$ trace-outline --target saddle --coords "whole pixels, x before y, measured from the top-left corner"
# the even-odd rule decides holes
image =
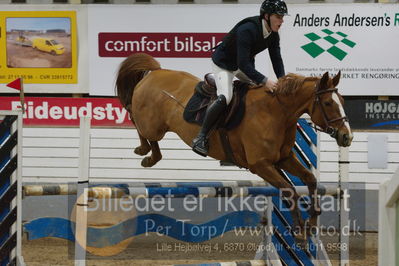
[[[195,87],[193,95],[187,104],[183,114],[183,117],[187,122],[202,125],[207,107],[217,98],[215,79],[213,74],[209,73],[204,76],[204,81],[199,82]],[[216,124],[216,128],[222,128],[228,130],[233,129],[239,125],[245,113],[245,97],[248,90],[248,84],[237,80],[233,84],[233,97],[225,113],[221,115],[221,117]]]

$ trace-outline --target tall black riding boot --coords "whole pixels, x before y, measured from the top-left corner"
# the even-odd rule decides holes
[[[198,136],[194,139],[192,143],[192,147],[193,151],[205,157],[207,156],[208,152],[208,134],[211,129],[220,116],[221,113],[227,108],[226,99],[224,95],[219,95],[217,99],[209,106],[206,112],[203,124]]]

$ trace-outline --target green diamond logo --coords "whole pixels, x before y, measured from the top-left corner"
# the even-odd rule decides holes
[[[325,51],[325,50],[313,42],[310,43],[305,45],[301,47],[303,49],[310,55],[314,58],[315,58]]]
[[[310,34],[305,34],[306,37],[312,41],[315,41],[322,38],[318,35],[314,33],[308,33]]]
[[[328,29],[324,29],[319,33],[312,32],[304,35],[310,42],[300,47],[312,57],[315,58],[322,54],[326,52],[341,61],[347,56],[350,49],[356,46],[356,43],[349,39],[348,40],[348,35],[340,31],[335,32]]]
[[[345,38],[345,39],[342,40],[342,44],[343,43],[352,48],[357,44],[353,42]]]
[[[332,46],[331,48],[326,51],[335,57],[339,60],[342,61],[345,57],[347,54],[346,52],[341,49],[336,47],[337,46]]]
[[[333,34],[335,32],[330,31],[332,30],[326,29],[324,29],[321,31],[329,35]]]
[[[329,42],[334,45],[339,42],[338,40],[330,36],[327,36],[323,38]]]

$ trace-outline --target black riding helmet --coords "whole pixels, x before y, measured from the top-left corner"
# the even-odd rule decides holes
[[[273,14],[284,15],[288,15],[288,9],[286,3],[282,0],[265,0],[262,4],[260,10],[260,14],[262,18],[264,15],[265,14]]]

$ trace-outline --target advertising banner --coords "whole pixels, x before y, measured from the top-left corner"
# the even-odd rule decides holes
[[[284,59],[289,71],[306,76],[316,76],[328,71],[333,74],[341,70],[342,74],[341,81],[338,87],[344,95],[399,95],[399,53],[397,47],[399,47],[399,6],[395,4],[315,4],[311,5],[289,5],[290,16],[285,18],[284,29],[281,34],[282,40],[281,45],[284,52]]]
[[[76,11],[2,11],[0,14],[0,26],[1,30],[0,41],[0,49],[2,52],[0,55],[0,83],[7,83],[18,78],[22,77],[25,84],[70,84],[77,83],[77,46],[76,15]]]
[[[345,102],[345,111],[350,120],[350,124],[352,129],[372,130],[385,130],[390,129],[399,130],[399,100],[375,100],[353,99],[346,99]]]
[[[236,23],[247,15],[255,15],[259,13],[259,5],[194,5],[146,5],[124,6],[88,6],[90,61],[90,95],[114,95],[114,83],[119,65],[125,57],[133,53],[145,52],[153,56],[160,62],[162,68],[185,71],[200,78],[212,71],[211,58],[211,49],[221,41],[223,37]],[[257,63],[262,72],[266,71],[268,63],[265,52],[262,59],[257,57]]]
[[[318,76],[327,71],[332,75],[341,70],[342,74],[339,90],[345,95],[397,95],[399,78],[399,54],[396,49],[399,45],[399,6],[394,4],[290,4],[288,7],[290,16],[285,16],[283,25],[280,30],[281,51],[286,71],[307,76]],[[259,14],[259,4],[239,4],[235,5],[180,5],[88,6],[89,15],[90,95],[114,95],[114,83],[118,67],[123,58],[132,53],[145,52],[157,58],[163,68],[186,71],[200,78],[212,69],[209,49],[215,46],[230,29],[243,18]],[[276,78],[266,51],[256,56],[256,68],[268,77]]]
[[[212,52],[212,48],[217,46],[225,34],[223,33],[100,33],[98,37],[99,41],[99,57],[128,57],[133,51],[147,53],[154,57],[171,57],[175,58],[180,57],[186,57],[191,58],[202,57],[209,58]]]
[[[92,126],[111,127],[134,127],[126,110],[120,104],[118,99],[110,98],[74,98],[52,97],[25,97],[25,112],[23,118],[23,122],[25,126],[79,126],[80,118],[78,117],[87,115],[92,117]],[[21,105],[19,97],[2,97],[0,103],[0,110],[17,110]]]

